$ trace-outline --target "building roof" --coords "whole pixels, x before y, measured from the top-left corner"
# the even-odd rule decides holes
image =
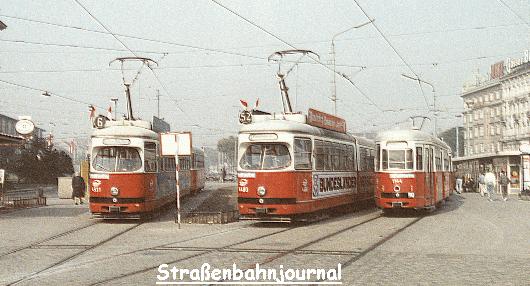
[[[0,133],[0,145],[5,144],[16,144],[23,143],[24,139],[22,136],[16,136],[8,134]]]

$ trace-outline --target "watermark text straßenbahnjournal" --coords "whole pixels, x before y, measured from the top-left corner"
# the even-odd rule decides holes
[[[224,268],[220,268],[212,266],[208,263],[204,263],[198,268],[192,268],[188,269],[166,264],[162,264],[156,269],[158,270],[156,285],[202,285],[206,284],[215,285],[342,285],[341,278],[342,271],[341,264],[337,264],[336,268],[329,269],[317,268],[290,268],[280,265],[276,268],[265,268],[256,263],[255,267],[242,269],[238,267],[235,263],[230,267]]]

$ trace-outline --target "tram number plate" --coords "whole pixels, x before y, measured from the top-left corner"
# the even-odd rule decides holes
[[[109,212],[120,212],[120,207],[118,206],[109,206]]]
[[[392,202],[392,207],[402,207],[403,205],[403,203],[401,202]]]

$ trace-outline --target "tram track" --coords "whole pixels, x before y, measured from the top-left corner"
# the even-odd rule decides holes
[[[379,240],[362,251],[330,251],[332,252],[322,251],[305,250],[303,249],[315,244],[355,228],[378,219],[384,218],[384,216],[380,215],[373,218],[348,227],[328,234],[288,250],[271,251],[268,249],[258,253],[268,253],[272,252],[276,254],[260,261],[243,267],[244,270],[255,267],[255,264],[265,265],[288,255],[325,255],[348,256],[352,257],[340,264],[344,268],[352,264],[366,255],[381,245],[392,239],[398,234],[420,221],[423,217],[417,218]],[[207,285],[216,285],[214,284],[204,284]],[[222,280],[215,282],[224,282]]]
[[[391,233],[365,249],[347,260],[342,262],[341,265],[342,269],[344,269],[362,258],[373,251],[377,248],[390,240],[400,233],[412,226],[424,218],[424,216],[415,219],[407,224],[403,227],[396,230]],[[315,282],[322,282],[326,280],[319,280]],[[315,286],[319,284],[317,283]],[[337,268],[334,269],[337,270]]]
[[[214,247],[210,248],[204,247],[179,247],[163,248],[159,250],[184,251],[188,249],[191,251],[197,251],[198,253],[169,262],[165,263],[171,265],[216,252],[225,253],[241,253],[248,249],[248,253],[263,253],[267,254],[273,252],[277,254],[270,261],[274,260],[280,257],[299,252],[306,254],[322,254],[322,251],[304,250],[301,249],[321,241],[322,239],[326,239],[381,218],[380,214],[375,217],[367,219],[318,238],[295,248],[286,250],[276,249],[268,250],[270,249],[244,248],[234,248],[235,246],[244,244],[250,242],[269,237],[297,229],[302,225],[292,226],[285,229],[249,239],[221,247]],[[135,271],[127,273],[90,284],[92,286],[101,285],[132,276],[150,271],[157,268],[160,264],[158,264]],[[351,255],[356,252],[342,251],[330,251],[329,255]],[[148,250],[155,250],[153,247]]]
[[[142,222],[137,224],[136,224],[125,229],[95,244],[89,246],[89,247],[85,248],[80,251],[66,257],[44,268],[26,275],[14,281],[5,285],[16,285],[22,282],[27,281],[35,277],[44,272],[61,265],[81,255],[102,245],[118,237],[135,229],[144,223]],[[50,239],[46,240],[49,241]],[[96,223],[92,224],[93,225]]]
[[[294,226],[284,229],[280,230],[257,237],[253,237],[236,243],[231,244],[218,248],[209,249],[201,252],[166,263],[169,265],[181,262],[215,252],[217,252],[220,250],[227,249],[234,246],[250,242],[259,239],[268,237],[289,231],[295,229],[299,228],[301,226]],[[138,274],[146,272],[151,271],[159,266],[161,264],[156,264],[158,265],[153,265],[142,269],[127,273],[100,281],[90,284],[90,286],[102,285],[106,283],[110,283],[110,282],[128,277]]]
[[[56,234],[53,235],[46,238],[29,244],[12,250],[4,253],[0,254],[0,259],[6,256],[11,255],[24,250],[33,248],[37,247],[42,244],[71,234],[85,229],[95,225],[99,223],[101,223],[101,221],[95,221],[79,227],[76,227],[63,232]]]

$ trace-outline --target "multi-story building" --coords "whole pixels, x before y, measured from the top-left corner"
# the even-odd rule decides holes
[[[498,62],[491,66],[491,72],[487,80],[476,74],[474,81],[464,85],[462,95],[465,110],[463,114],[464,132],[464,156],[456,159],[455,164],[461,174],[476,178],[481,171],[493,171],[497,174],[502,170],[506,171],[511,180],[510,189],[511,194],[521,191],[521,178],[522,170],[520,146],[526,144],[530,141],[530,128],[529,124],[530,108],[529,104],[530,96],[530,64],[528,50],[523,58],[515,60],[509,59],[505,62]]]

